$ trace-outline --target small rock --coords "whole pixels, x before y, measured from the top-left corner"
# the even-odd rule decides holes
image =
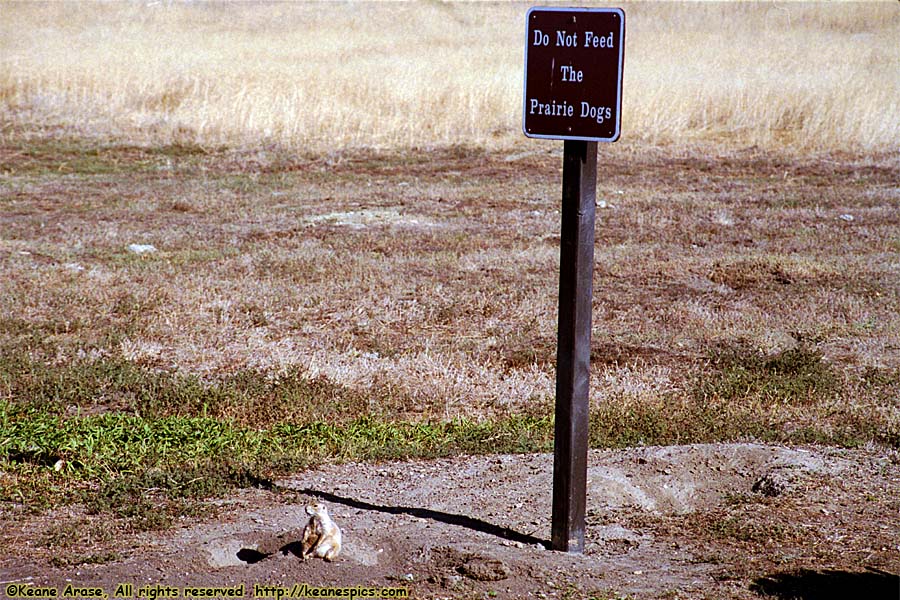
[[[855,217],[853,215],[849,214],[841,214],[839,218],[844,221],[849,222],[850,222],[854,221]]]
[[[140,255],[150,253],[156,252],[157,248],[150,244],[130,244],[128,247],[129,251]]]

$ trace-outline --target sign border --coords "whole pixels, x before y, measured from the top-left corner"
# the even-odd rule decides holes
[[[547,7],[531,7],[526,14],[523,89],[522,116],[522,131],[525,136],[534,139],[573,140],[596,142],[615,142],[621,137],[621,112],[624,68],[625,24],[625,11],[620,8],[569,8]],[[529,37],[529,23],[531,15],[535,12],[580,13],[588,12],[595,13],[614,13],[620,16],[620,45],[618,59],[618,69],[616,119],[616,128],[612,137],[604,138],[593,137],[537,134],[531,134],[526,130],[528,67]]]

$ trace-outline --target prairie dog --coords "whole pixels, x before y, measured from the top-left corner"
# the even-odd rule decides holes
[[[306,513],[311,517],[304,529],[302,540],[302,559],[306,560],[312,557],[320,557],[330,562],[337,558],[341,550],[342,542],[341,531],[328,514],[326,506],[320,502],[314,502],[306,506]]]

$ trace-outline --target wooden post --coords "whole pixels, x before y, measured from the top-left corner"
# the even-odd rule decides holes
[[[556,550],[582,554],[584,547],[588,439],[589,431],[589,396],[593,255],[595,215],[597,143],[567,139],[564,144],[561,227],[557,365],[551,546]]]

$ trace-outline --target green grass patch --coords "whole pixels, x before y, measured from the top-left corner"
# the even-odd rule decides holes
[[[406,422],[393,419],[385,412],[370,411],[362,396],[320,378],[308,379],[295,372],[272,378],[249,371],[215,384],[205,383],[195,378],[146,370],[120,361],[103,360],[63,367],[18,360],[19,373],[10,372],[11,360],[3,361],[2,391],[7,400],[0,400],[0,468],[17,483],[0,489],[0,500],[25,504],[38,511],[69,502],[81,502],[93,513],[110,514],[125,521],[132,530],[164,529],[180,516],[197,513],[204,499],[226,495],[230,490],[248,487],[271,487],[273,478],[325,461],[358,461],[498,452],[549,451],[552,441],[552,419],[547,416],[514,415],[486,421]],[[111,410],[107,403],[114,399],[131,407],[131,411]]]
[[[84,503],[91,512],[111,514],[126,520],[135,531],[168,527],[177,516],[196,513],[199,500],[226,495],[230,490],[251,487],[271,488],[273,478],[326,460],[351,461],[447,456],[470,453],[548,451],[551,442],[552,419],[516,416],[489,422],[461,420],[439,423],[386,422],[366,416],[342,425],[320,422],[301,424],[280,424],[260,431],[205,417],[167,417],[155,419],[119,414],[69,419],[36,410],[11,416],[10,405],[0,405],[0,464],[23,484],[3,489],[0,501],[33,503],[44,508],[76,500]]]
[[[528,452],[548,449],[552,434],[552,418],[519,415],[488,421],[457,420],[433,423],[390,422],[366,415],[344,424],[317,421],[309,423],[281,423],[259,430],[207,417],[174,416],[151,419],[119,413],[77,418],[68,418],[35,409],[23,411],[7,403],[0,403],[0,458],[11,465],[28,465],[56,469],[61,475],[83,480],[101,479],[107,476],[144,476],[150,470],[180,469],[177,477],[166,476],[166,489],[194,490],[180,482],[187,472],[195,483],[211,473],[223,481],[240,484],[264,481],[258,473],[283,471],[278,465],[301,465],[326,459],[341,460],[370,460],[501,452]],[[212,494],[179,492],[183,496],[195,497]]]
[[[711,352],[709,359],[709,370],[698,374],[693,391],[694,397],[704,401],[715,400],[757,402],[765,405],[780,404],[808,404],[836,397],[841,391],[840,379],[819,350],[803,344],[772,354],[766,354],[747,344],[739,343],[720,347]]]
[[[466,454],[545,452],[553,451],[552,403],[536,399],[531,413],[500,416],[480,420],[406,421],[399,416],[410,408],[410,399],[389,388],[374,388],[363,393],[296,370],[274,375],[249,370],[214,381],[147,369],[118,359],[104,359],[56,365],[29,359],[22,353],[0,352],[0,470],[15,483],[0,489],[0,500],[24,504],[37,511],[73,501],[82,503],[92,512],[117,516],[135,530],[164,528],[179,516],[197,512],[206,498],[223,496],[234,488],[270,487],[276,477],[327,461],[361,461],[443,457]],[[733,349],[719,353],[692,390],[650,398],[612,397],[592,408],[590,420],[590,445],[595,448],[748,440],[793,443],[824,443],[853,446],[875,441],[900,447],[898,429],[875,409],[832,402],[826,412],[816,407],[839,391],[840,384],[818,352],[801,349],[770,356]],[[867,371],[859,384],[877,398],[896,386],[896,372]]]

